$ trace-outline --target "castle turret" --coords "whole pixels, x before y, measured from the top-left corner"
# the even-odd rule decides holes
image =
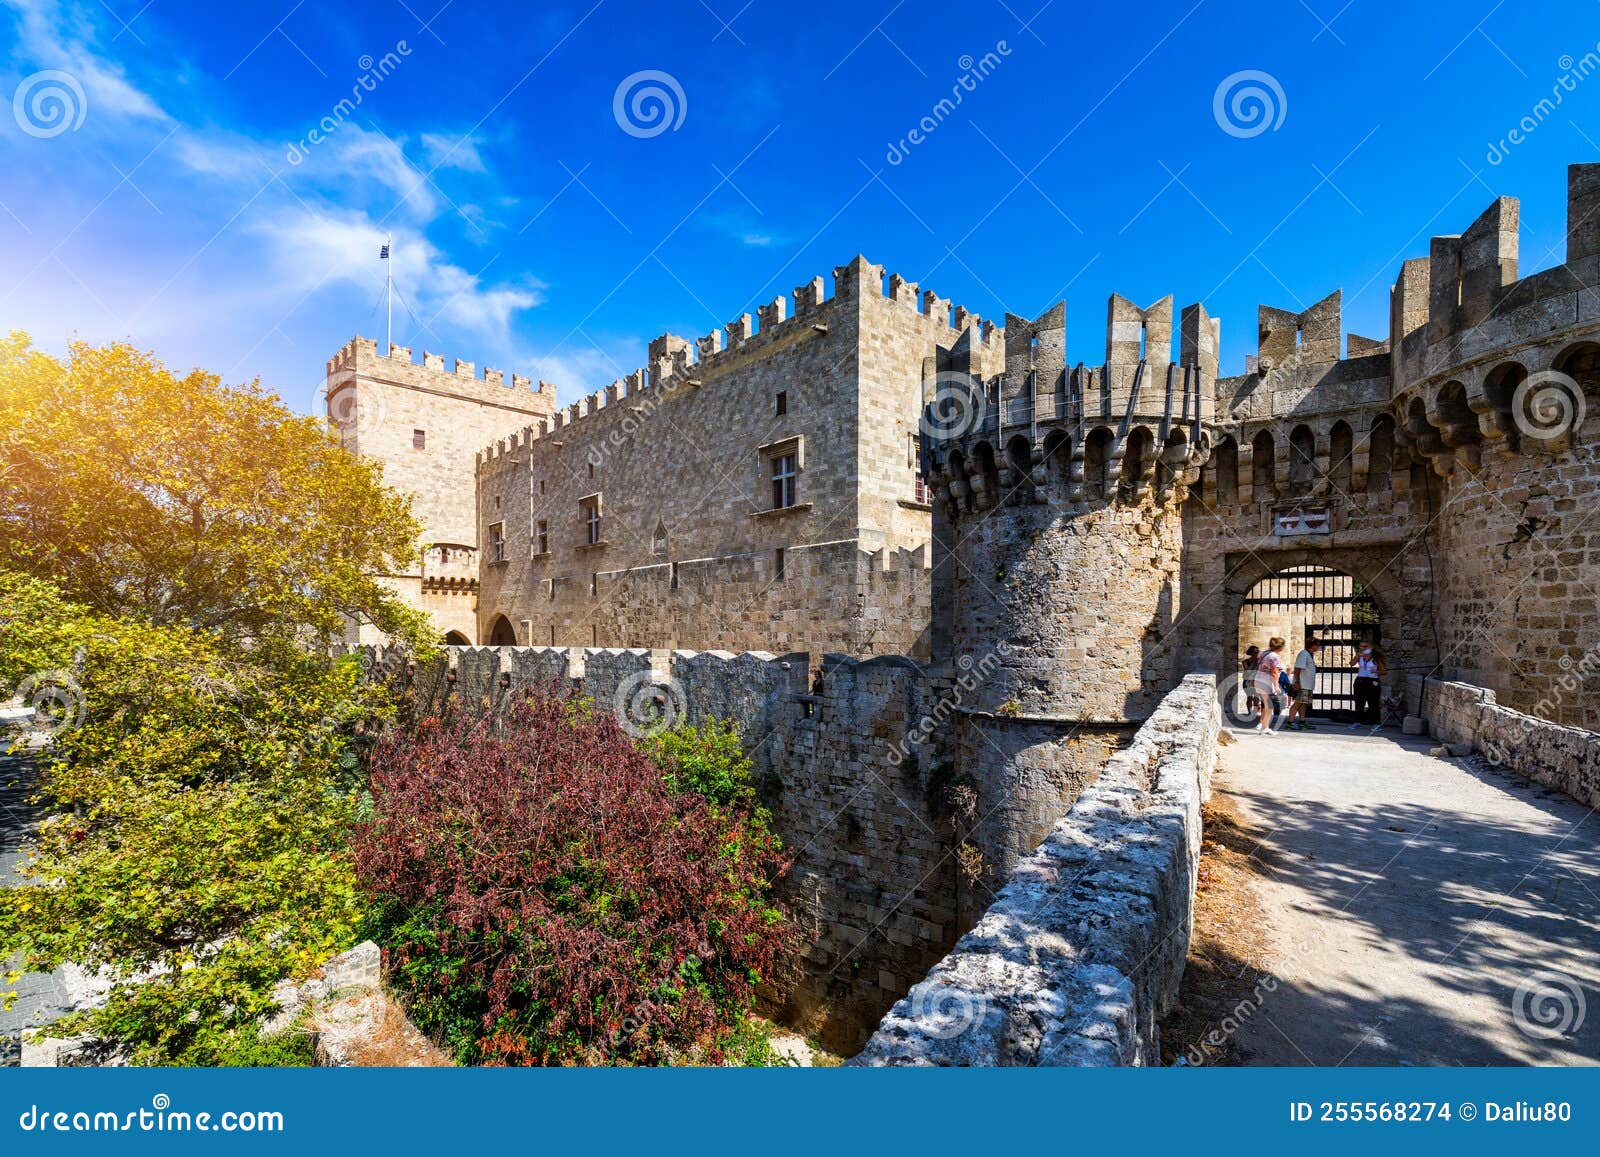
[[[1211,445],[1209,398],[1216,328],[1197,306],[1186,312],[1193,362],[1172,361],[1172,302],[1169,297],[1144,310],[1113,296],[1109,311],[1106,366],[1065,367],[1065,312],[1060,304],[1033,321],[1007,316],[1005,374],[992,381],[963,376],[962,341],[939,353],[941,393],[925,424],[938,490],[936,535],[949,549],[952,625],[946,645],[955,676],[965,682],[958,738],[961,766],[973,770],[979,797],[975,838],[988,870],[1001,879],[1068,807],[1082,784],[1073,751],[1085,740],[1100,759],[1124,726],[1144,719],[1183,673],[1176,668],[1170,636],[1174,628],[1182,536],[1181,501]]]

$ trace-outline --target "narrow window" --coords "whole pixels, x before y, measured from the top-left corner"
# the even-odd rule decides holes
[[[591,596],[598,596],[598,572],[591,572]]]
[[[539,519],[536,523],[536,554],[545,554],[549,553],[548,530],[547,520]]]
[[[425,430],[419,429],[414,429],[413,434],[413,447],[416,451],[425,449],[426,439],[426,435]]]
[[[601,519],[599,495],[581,500],[580,510],[585,536],[584,541],[591,546],[598,545],[602,542],[601,533]]]
[[[595,466],[593,462],[588,462],[588,477],[592,479],[595,474]]]
[[[786,576],[786,560],[784,547],[775,549],[774,568],[774,576],[775,580],[780,581],[784,580]]]
[[[777,416],[784,416],[787,412],[787,391],[779,391],[776,393],[775,406],[775,412]]]
[[[541,495],[545,495],[545,480],[541,479],[539,481],[539,492]]]
[[[786,509],[796,505],[796,456],[792,452],[774,456],[772,460],[772,487],[773,509]]]
[[[503,523],[498,522],[491,525],[489,529],[490,535],[490,548],[491,560],[495,562],[506,562],[506,543]]]

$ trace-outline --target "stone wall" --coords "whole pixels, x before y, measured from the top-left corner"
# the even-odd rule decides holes
[[[668,334],[650,343],[648,366],[483,451],[477,463],[478,537],[505,546],[483,554],[478,638],[487,641],[502,618],[522,644],[832,651],[930,657],[929,506],[918,491],[917,435],[925,370],[939,346],[970,330],[980,354],[1000,355],[993,327],[896,277],[859,257],[835,270],[832,297],[820,277],[771,303],[694,342]],[[773,462],[782,456],[795,465],[794,504],[780,507],[773,498]]]
[[[1600,734],[1574,727],[1565,726],[1498,705],[1494,690],[1459,682],[1431,679],[1427,681],[1426,714],[1433,734],[1447,743],[1470,744],[1496,765],[1508,767],[1529,779],[1561,791],[1590,806],[1600,807]],[[1572,676],[1575,691],[1580,677]]]
[[[1221,719],[1213,676],[1189,676],[1163,700],[1126,749],[1114,756],[1034,854],[1020,863],[988,914],[890,1012],[853,1064],[878,1066],[987,1065],[1114,1065],[1159,1063],[1158,1019],[1176,996],[1189,944],[1201,837],[1201,806],[1208,795]]]
[[[423,707],[438,711],[451,697],[470,704],[499,703],[522,688],[549,685],[578,692],[632,720],[642,699],[659,696],[691,723],[718,717],[736,722],[751,754],[761,795],[794,862],[783,884],[785,900],[803,935],[804,956],[764,994],[777,1016],[838,1052],[858,1049],[890,1005],[956,942],[964,910],[980,910],[991,894],[989,880],[963,873],[958,850],[966,834],[950,798],[956,774],[947,720],[962,695],[955,678],[897,656],[861,660],[826,654],[814,668],[809,655],[530,647],[448,648],[446,662],[409,673]],[[1087,772],[1067,778],[1052,796],[1068,808]]]

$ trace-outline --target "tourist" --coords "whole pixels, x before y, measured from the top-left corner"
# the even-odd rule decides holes
[[[1383,653],[1369,640],[1365,640],[1359,646],[1353,690],[1357,723],[1352,726],[1370,725],[1376,727],[1380,722],[1381,678],[1387,674],[1387,664]]]
[[[1295,660],[1291,688],[1291,702],[1287,727],[1299,731],[1312,729],[1307,717],[1312,702],[1317,676],[1316,654],[1321,650],[1320,640],[1307,636],[1304,647]]]
[[[1284,667],[1281,651],[1287,641],[1280,637],[1271,637],[1267,651],[1261,655],[1257,666],[1256,683],[1257,693],[1261,702],[1256,733],[1267,735],[1275,734],[1270,722],[1281,712],[1279,689]]]
[[[1260,699],[1257,693],[1255,677],[1260,658],[1260,647],[1253,644],[1246,649],[1240,664],[1241,680],[1245,694],[1245,711],[1247,719],[1258,716],[1260,712]]]

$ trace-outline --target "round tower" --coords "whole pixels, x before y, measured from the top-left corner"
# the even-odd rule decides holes
[[[1215,375],[1216,326],[1198,305],[1185,310],[1181,360],[1171,360],[1172,298],[1142,309],[1115,295],[1110,302],[1106,364],[1100,367],[1065,366],[1065,308],[1060,304],[1032,322],[1007,315],[1004,375],[984,381],[964,343],[942,352],[924,427],[937,488],[936,535],[946,558],[939,574],[943,609],[952,625],[945,643],[959,695],[955,744],[960,774],[979,795],[969,838],[983,857],[983,879],[996,888],[1019,858],[1033,849],[1126,735],[1181,678],[1174,645],[1182,547],[1181,501],[1212,445],[1210,389]],[[988,901],[980,887],[971,899],[976,910]]]

